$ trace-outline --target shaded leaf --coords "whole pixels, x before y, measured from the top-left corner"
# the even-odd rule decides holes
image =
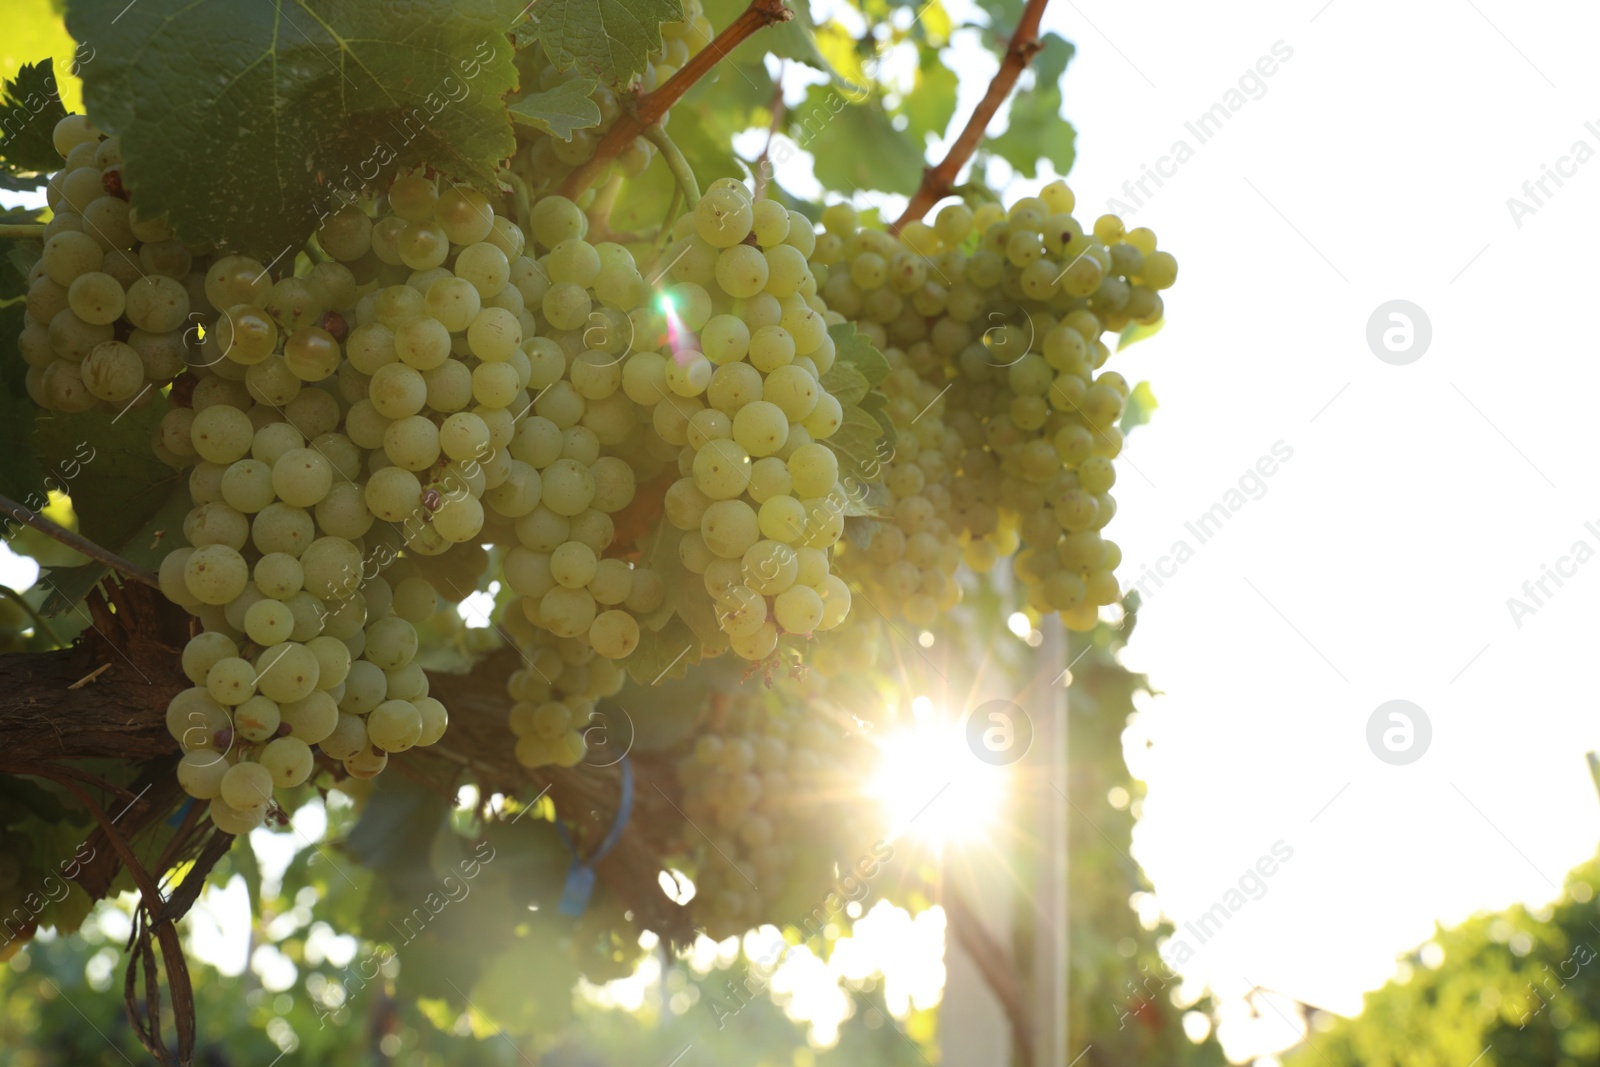
[[[0,494],[26,506],[32,503],[43,505],[45,486],[36,447],[30,432],[37,409],[26,393],[24,382],[26,368],[17,349],[17,338],[23,326],[24,304],[18,302],[0,308]],[[10,523],[0,523],[0,532],[5,532]]]
[[[97,411],[68,415],[49,413],[37,417],[36,439],[40,461],[69,494],[79,521],[79,534],[106,547],[123,547],[167,502],[174,488],[185,479],[154,456],[149,445],[167,405],[159,400],[140,409],[122,413]]]
[[[635,683],[648,686],[667,678],[682,678],[687,674],[689,666],[699,663],[701,642],[683,620],[675,616],[657,631],[641,628],[639,646],[623,662]]]
[[[836,346],[836,360],[848,362],[856,368],[870,385],[875,387],[883,382],[890,370],[887,359],[878,351],[865,334],[858,331],[852,322],[835,323],[829,327],[829,333]]]
[[[97,57],[82,67],[88,113],[102,129],[118,134],[135,205],[150,217],[166,213],[179,236],[270,260],[306,239],[321,215],[353,200],[362,190],[385,185],[399,170],[426,162],[455,178],[490,186],[500,161],[516,148],[503,96],[516,82],[508,32],[522,5],[514,0],[418,0],[403,4],[376,4],[354,0],[301,0],[279,4],[239,4],[213,0],[69,0],[66,26],[79,40],[97,39]],[[116,34],[101,33],[116,18]]]
[[[866,379],[852,363],[842,360],[837,360],[822,377],[820,383],[842,406],[847,407],[858,405],[871,389]]]
[[[35,188],[45,183],[50,172],[61,167],[63,159],[53,146],[53,129],[67,113],[59,98],[51,60],[47,59],[37,63],[22,65],[15,78],[5,82],[0,92],[0,169],[16,184],[8,183],[8,187],[15,189]]]
[[[602,119],[599,108],[589,95],[599,83],[591,79],[578,77],[563,82],[549,90],[529,94],[511,104],[509,109],[514,122],[527,125],[563,140],[570,140],[576,130],[597,127]]]
[[[662,49],[661,23],[682,20],[683,10],[679,0],[542,0],[530,11],[530,21],[518,27],[518,42],[539,42],[556,68],[563,71],[574,68],[610,86],[624,85],[645,69],[649,54]]]

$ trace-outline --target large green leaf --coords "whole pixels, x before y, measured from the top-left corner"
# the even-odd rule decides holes
[[[624,85],[645,69],[649,53],[662,49],[661,23],[682,20],[683,10],[679,0],[541,0],[532,7],[529,21],[518,28],[518,42],[539,42],[559,71],[575,68],[611,86]]]
[[[390,179],[400,169],[425,162],[456,178],[488,185],[516,145],[502,97],[516,82],[508,34],[523,5],[517,0],[415,0],[381,4],[363,0],[295,0],[291,3],[234,3],[217,0],[68,0],[66,26],[78,40],[95,40],[96,58],[82,67],[85,99],[94,122],[119,136],[135,204],[147,215],[167,214],[178,234],[192,242],[252,253],[266,263],[304,240],[322,215]]]
[[[53,128],[66,113],[57,93],[52,61],[47,59],[39,63],[22,65],[15,79],[6,81],[0,95],[0,177],[5,178],[4,187],[18,189],[33,188],[44,183],[49,172],[60,167],[63,161],[53,145]]]
[[[1061,117],[1062,99],[1059,80],[1074,52],[1073,45],[1052,32],[1044,36],[1042,49],[1034,61],[1033,73],[1035,88],[1013,95],[1007,131],[985,143],[986,150],[1004,159],[1023,177],[1036,177],[1039,159],[1048,159],[1058,175],[1067,175],[1075,159],[1075,129]]]
[[[920,142],[916,144],[903,132],[895,129],[888,113],[876,98],[853,104],[844,94],[828,86],[820,85],[810,87],[803,103],[788,114],[789,135],[815,158],[815,176],[827,188],[846,193],[868,189],[911,195],[919,185],[924,167],[924,154]]]

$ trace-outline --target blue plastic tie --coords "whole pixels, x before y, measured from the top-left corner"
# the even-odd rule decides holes
[[[631,817],[634,795],[634,781],[630,762],[625,757],[620,761],[621,784],[619,805],[610,828],[595,851],[587,859],[580,855],[564,824],[558,818],[555,823],[559,836],[574,859],[567,874],[558,910],[561,914],[571,917],[581,917],[585,912],[593,893],[596,877],[594,866],[615,847]]]

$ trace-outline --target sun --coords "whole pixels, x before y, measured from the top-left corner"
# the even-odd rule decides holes
[[[879,766],[863,791],[882,806],[890,818],[892,837],[912,836],[929,844],[950,846],[977,843],[992,833],[1009,798],[1008,777],[1003,768],[993,767],[976,758],[968,747],[961,721],[923,695],[913,702],[913,723],[879,739]]]

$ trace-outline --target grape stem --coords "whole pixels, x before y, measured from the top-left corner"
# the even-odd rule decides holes
[[[0,494],[0,509],[5,515],[37,530],[84,555],[96,560],[152,588],[160,589],[160,583],[156,575],[139,567],[93,542],[61,526],[8,498]]]
[[[515,203],[518,224],[525,232],[529,231],[529,216],[532,197],[527,183],[516,173],[509,169],[502,169],[499,174],[500,180],[512,187],[512,193]]]
[[[767,138],[762,151],[753,165],[754,179],[754,199],[762,199],[765,195],[771,176],[772,167],[770,157],[773,142],[782,125],[785,114],[785,108],[782,84],[787,65],[786,61],[781,63],[778,75],[774,82],[773,94],[769,105],[771,114]]]
[[[559,194],[574,199],[594,182],[607,164],[638,136],[660,120],[672,105],[720,61],[757,30],[790,20],[794,14],[782,0],[751,0],[750,5],[701,50],[691,57],[675,75],[654,91],[639,99],[633,113],[620,116],[598,145],[592,157],[563,180]]]
[[[681,151],[674,143],[661,125],[657,123],[647,127],[642,134],[659,149],[687,203],[690,208],[700,199],[700,193],[695,175]]]
[[[0,239],[21,239],[42,237],[46,228],[44,224],[28,223],[19,223],[15,224],[0,224]]]
[[[964,128],[941,162],[925,170],[921,184],[901,215],[889,229],[896,234],[910,222],[921,220],[935,203],[952,193],[956,176],[975,151],[1000,105],[1011,92],[1024,69],[1043,46],[1039,38],[1040,21],[1048,0],[1029,0],[1010,41],[998,72]]]

